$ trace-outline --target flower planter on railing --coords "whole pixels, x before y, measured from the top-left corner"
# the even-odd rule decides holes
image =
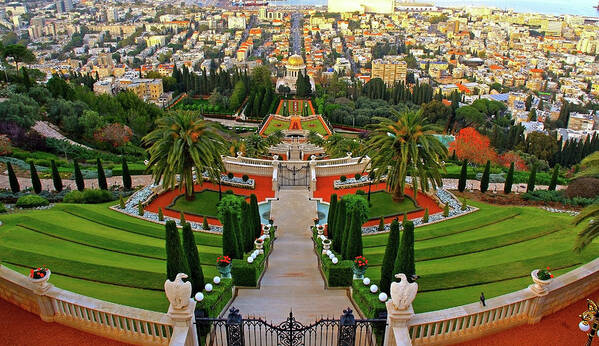
[[[528,287],[536,294],[540,296],[545,296],[548,292],[548,287],[551,283],[553,279],[553,275],[546,270],[542,270],[536,269],[531,272],[531,276],[534,283]],[[539,277],[542,272],[546,272],[550,277],[543,279]]]

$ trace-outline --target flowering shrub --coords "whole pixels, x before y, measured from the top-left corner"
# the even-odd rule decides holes
[[[124,145],[129,142],[133,134],[132,130],[128,126],[117,123],[113,123],[106,126],[94,133],[94,138],[99,142],[104,143],[108,143],[114,147],[118,147]]]
[[[227,265],[231,264],[231,258],[228,256],[220,256],[218,257],[216,262],[217,266],[224,267],[229,266]]]
[[[490,145],[490,139],[487,137],[479,133],[475,128],[467,127],[459,131],[454,141],[450,143],[449,152],[455,151],[456,155],[459,160],[467,159],[469,162],[473,162],[479,164],[485,164],[487,160],[495,162],[497,158],[497,155],[495,151]]]
[[[498,157],[498,163],[503,166],[505,167],[509,167],[512,161],[514,164],[515,170],[520,171],[525,171],[527,170],[527,166],[525,161],[521,157],[519,154],[513,151],[510,151],[503,154]]]
[[[540,280],[548,280],[554,277],[549,270],[550,270],[550,267],[546,267],[546,269],[542,269],[538,271],[537,276]]]
[[[11,141],[10,140],[7,135],[0,135],[0,155],[4,156],[12,153]]]
[[[354,260],[354,266],[359,269],[367,269],[368,265],[368,260],[363,256],[356,256]]]
[[[48,269],[45,265],[42,266],[35,269],[31,269],[29,277],[33,279],[40,279],[45,277],[47,273]]]

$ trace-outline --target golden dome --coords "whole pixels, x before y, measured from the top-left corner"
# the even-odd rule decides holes
[[[289,57],[287,63],[290,66],[300,66],[304,65],[304,61],[302,57],[299,55],[293,55]]]

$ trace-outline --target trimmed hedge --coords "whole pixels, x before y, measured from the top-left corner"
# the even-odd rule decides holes
[[[128,162],[128,166],[129,174],[132,175],[141,175],[146,174],[146,166],[143,164],[133,163],[129,164]],[[111,170],[112,176],[121,176],[123,175],[123,171],[122,166],[116,166]]]
[[[17,203],[16,201],[16,206],[22,208],[31,208],[49,205],[49,201],[45,198],[37,195],[31,194],[30,194],[18,198]]]
[[[380,313],[386,313],[386,308],[384,303],[379,301],[378,296],[381,293],[378,291],[374,294],[370,292],[369,286],[363,284],[362,280],[352,280],[352,297],[366,317],[370,319],[380,318]]]
[[[209,318],[216,318],[232,297],[232,280],[228,279],[222,278],[220,284],[216,285],[217,284],[212,283],[213,289],[211,292],[202,291],[204,298],[201,302],[198,303],[197,307],[205,310]]]
[[[66,203],[89,204],[93,204],[102,203],[114,200],[114,196],[112,192],[105,190],[91,189],[87,189],[82,192],[77,190],[71,191],[64,196],[63,202]]]
[[[313,231],[313,241],[315,242],[317,254],[320,254],[321,265],[328,287],[346,287],[351,285],[353,277],[353,260],[339,260],[337,264],[333,264],[330,258],[326,254],[322,254],[322,241],[318,237],[314,226]],[[338,258],[341,258],[340,254],[336,253],[332,250]]]
[[[233,285],[237,286],[257,287],[258,274],[259,272],[257,266],[252,263],[248,263],[247,260],[234,259],[232,262],[231,274],[233,279]]]

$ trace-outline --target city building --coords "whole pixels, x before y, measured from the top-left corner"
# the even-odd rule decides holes
[[[404,60],[399,57],[385,57],[385,59],[377,59],[372,61],[372,78],[378,78],[382,79],[384,83],[388,86],[392,85],[399,82],[404,83],[406,82],[407,70],[407,64]]]
[[[394,0],[354,0],[350,1],[346,0],[328,0],[328,12],[336,13],[351,12],[369,13],[386,14],[390,14],[394,12]]]

